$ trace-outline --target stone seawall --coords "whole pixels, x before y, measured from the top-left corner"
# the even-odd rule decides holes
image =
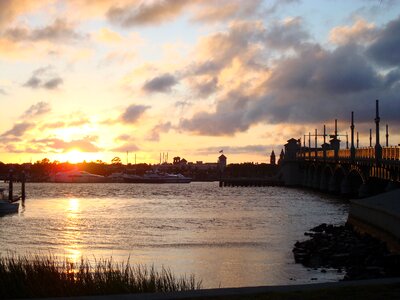
[[[386,193],[367,198],[350,201],[350,210],[349,212],[348,223],[352,225],[356,231],[363,233],[367,233],[386,242],[391,251],[400,253],[400,188]]]

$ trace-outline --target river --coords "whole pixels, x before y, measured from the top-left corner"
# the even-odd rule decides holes
[[[205,183],[195,182],[188,184],[86,184],[26,183],[27,198],[19,213],[0,217],[0,254],[26,254],[53,255],[78,261],[82,256],[90,259],[111,258],[115,261],[125,261],[129,258],[132,263],[169,267],[176,275],[193,274],[203,281],[204,288],[250,286],[333,281],[340,279],[342,275],[330,270],[324,274],[319,270],[309,270],[295,263],[291,251],[296,241],[305,239],[304,232],[320,223],[343,224],[347,217],[348,205],[340,200],[305,190],[277,187],[219,188],[217,182]]]

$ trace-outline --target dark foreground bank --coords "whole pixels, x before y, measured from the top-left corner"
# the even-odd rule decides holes
[[[170,270],[164,268],[160,271],[155,270],[154,267],[138,266],[132,266],[128,263],[116,264],[111,259],[107,260],[101,259],[93,265],[86,259],[77,264],[64,260],[60,260],[52,256],[46,257],[14,257],[0,257],[0,299],[19,298],[36,298],[97,295],[105,295],[135,293],[169,292],[195,290],[201,288],[201,282],[196,282],[194,276],[184,277],[175,277]]]
[[[54,300],[112,300],[110,299],[125,300],[131,299],[140,300],[160,300],[183,299],[217,299],[221,300],[230,299],[236,299],[240,300],[255,299],[283,300],[290,299],[326,299],[331,300],[344,299],[355,300],[360,299],[364,300],[379,299],[400,299],[400,278],[392,278],[388,279],[367,280],[357,281],[344,281],[340,282],[298,285],[249,287],[237,288],[210,289],[178,292],[164,293],[141,294],[111,295],[88,297],[64,298],[54,298]]]
[[[348,225],[342,226],[337,226],[322,224],[305,233],[310,239],[300,242],[296,242],[293,251],[296,263],[300,263],[309,268],[321,268],[321,272],[325,272],[324,268],[335,268],[339,272],[344,272],[344,280],[354,280],[380,278],[396,277],[400,276],[400,255],[391,253],[388,249],[385,243],[366,234],[362,235],[353,230],[352,226]]]

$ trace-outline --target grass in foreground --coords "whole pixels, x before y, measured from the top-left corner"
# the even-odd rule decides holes
[[[9,298],[25,298],[69,296],[103,295],[133,293],[160,292],[183,291],[201,288],[201,281],[197,283],[193,275],[189,276],[175,277],[170,270],[163,267],[160,271],[155,270],[154,266],[148,267],[142,265],[132,266],[128,262],[118,264],[109,259],[103,259],[92,264],[86,259],[82,259],[78,264],[52,256],[9,256],[0,258],[0,299]]]

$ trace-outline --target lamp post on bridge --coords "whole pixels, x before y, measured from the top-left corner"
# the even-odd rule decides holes
[[[340,141],[338,138],[337,123],[337,119],[335,119],[335,128],[334,135],[330,135],[331,140],[330,141],[331,148],[334,150],[334,157],[335,161],[338,161],[338,154],[340,146]]]
[[[380,144],[379,127],[380,120],[379,113],[379,100],[376,100],[376,116],[375,120],[376,128],[376,138],[375,151],[375,155],[376,163],[379,165],[382,159],[382,148]]]
[[[388,128],[388,124],[386,124],[386,147],[389,147],[389,135]]]
[[[351,139],[350,156],[351,160],[354,161],[355,157],[355,153],[356,151],[354,145],[354,113],[352,110],[351,115],[351,127],[350,125],[351,133]]]
[[[358,150],[359,146],[359,133],[357,130],[357,140],[356,147]]]
[[[372,129],[369,130],[370,135],[369,136],[369,140],[370,142],[369,147],[372,147]]]
[[[318,130],[316,129],[315,128],[315,133],[312,135],[310,131],[308,135],[308,158],[311,159],[311,151],[312,153],[311,146],[311,138],[312,136],[315,138],[314,145],[314,157],[316,161],[318,158],[318,137],[322,136],[324,140],[324,141],[323,147],[322,145],[324,161],[326,158],[326,136],[328,136],[326,133],[326,127],[324,124],[324,129],[323,134],[318,134]],[[305,147],[305,143],[306,135],[304,135],[304,149]],[[304,156],[305,158],[305,153]]]

